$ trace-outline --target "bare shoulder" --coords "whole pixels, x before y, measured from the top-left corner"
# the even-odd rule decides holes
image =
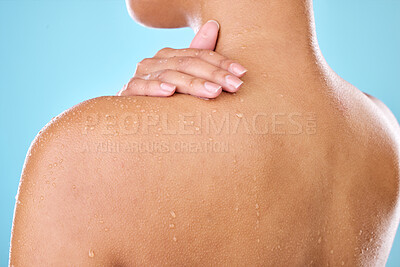
[[[124,247],[118,240],[126,240],[128,226],[137,225],[125,216],[130,213],[132,218],[154,216],[145,212],[153,199],[146,199],[151,192],[141,190],[158,190],[157,177],[165,172],[186,174],[181,166],[194,162],[195,153],[184,157],[181,153],[167,154],[171,146],[166,145],[170,141],[176,139],[177,131],[182,131],[187,144],[176,148],[182,150],[191,149],[186,145],[202,136],[196,133],[195,126],[187,127],[178,123],[182,116],[193,116],[193,105],[206,109],[211,109],[205,101],[184,96],[179,96],[167,100],[163,99],[139,97],[101,97],[86,101],[68,110],[52,120],[37,136],[32,144],[25,162],[21,179],[15,213],[11,245],[11,264],[17,266],[41,266],[46,265],[63,266],[67,258],[73,266],[106,265],[119,264],[113,255],[124,255],[125,251],[118,251]],[[148,225],[150,234],[157,235],[157,226]],[[160,140],[160,127],[167,132]],[[142,222],[136,222],[140,228]],[[146,179],[150,176],[156,179]],[[142,211],[138,216],[138,209]],[[178,115],[176,106],[180,111]]]
[[[392,126],[395,131],[397,131],[398,134],[400,134],[400,129],[399,124],[396,118],[390,109],[382,101],[375,97],[366,93],[364,94],[380,109],[387,119],[388,121]]]
[[[139,133],[133,137],[135,124],[131,124],[134,117],[142,114],[141,110],[153,108],[136,99],[111,97],[100,97],[82,103],[68,110],[55,118],[43,128],[32,143],[25,162],[21,179],[15,213],[12,236],[10,264],[17,266],[64,266],[66,258],[73,266],[112,265],[113,242],[106,236],[111,228],[110,222],[119,218],[117,207],[107,203],[117,203],[119,195],[112,192],[116,184],[125,182],[119,178],[118,169],[123,167],[117,159],[121,158],[119,137],[124,136],[134,140],[147,135]],[[130,162],[139,161],[140,154],[131,154]],[[125,206],[121,201],[119,207]]]

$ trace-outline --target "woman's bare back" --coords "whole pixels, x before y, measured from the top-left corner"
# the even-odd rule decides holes
[[[337,265],[382,265],[387,259],[398,222],[399,163],[397,126],[390,124],[377,106],[358,90],[343,81],[333,83],[311,76],[304,84],[293,78],[275,80],[270,78],[263,83],[248,83],[235,95],[222,94],[218,99],[206,101],[179,94],[167,99],[136,97],[103,97],[87,101],[65,112],[46,127],[33,144],[24,169],[16,211],[10,263],[17,266],[26,264],[126,266],[145,265],[268,265],[272,266]]]

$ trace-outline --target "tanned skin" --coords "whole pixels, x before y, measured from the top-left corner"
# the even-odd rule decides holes
[[[324,60],[316,43],[311,2],[298,0],[222,1],[128,1],[132,17],[145,25],[164,28],[190,26],[196,30],[209,19],[220,21],[221,29],[216,52],[239,62],[248,69],[242,88],[235,94],[224,92],[217,98],[209,101],[178,93],[168,98],[152,98],[140,96],[102,97],[84,102],[63,113],[46,126],[37,137],[29,150],[22,175],[14,219],[10,264],[16,266],[306,266],[382,266],[386,263],[399,221],[399,127],[395,118],[380,101],[366,95],[333,72]]]

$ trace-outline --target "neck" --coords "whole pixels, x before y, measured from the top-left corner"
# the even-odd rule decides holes
[[[187,19],[188,24],[196,33],[206,21],[212,19],[217,20],[221,26],[216,51],[243,64],[249,70],[248,75],[252,72],[256,75],[262,74],[275,76],[302,73],[318,72],[325,63],[320,52],[316,37],[312,4],[312,0],[266,0],[254,1],[242,0],[232,1],[228,0],[212,1],[205,0],[200,2]]]

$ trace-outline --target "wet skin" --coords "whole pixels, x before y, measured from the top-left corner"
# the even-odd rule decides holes
[[[241,89],[234,95],[224,92],[215,99],[207,101],[179,93],[169,98],[123,97],[101,97],[79,104],[53,120],[37,137],[28,153],[22,176],[16,208],[11,249],[11,265],[20,266],[261,266],[383,266],[387,260],[399,220],[399,128],[396,119],[380,101],[366,95],[333,72],[324,61],[315,40],[310,8],[304,0],[258,1],[136,1],[134,11],[145,25],[165,27],[197,26],[210,19],[221,21],[221,31],[216,52],[240,63],[248,69]],[[194,20],[185,24],[179,13]],[[199,2],[203,7],[195,14]],[[181,12],[164,14],[176,10]]]
[[[207,101],[184,95],[176,95],[167,99],[136,97],[103,97],[87,101],[63,113],[43,130],[32,145],[23,173],[15,219],[11,263],[16,266],[69,265],[79,266],[194,265],[267,265],[271,266],[338,265],[381,265],[386,261],[397,224],[398,178],[398,139],[395,128],[384,119],[384,115],[369,98],[347,83],[332,87],[310,77],[311,82],[305,86],[289,79],[276,83],[266,80],[262,87],[248,82],[235,96],[223,93],[218,99]],[[200,149],[203,142],[220,144],[223,149]],[[292,89],[310,90],[306,96],[293,95]],[[220,126],[228,115],[230,129]],[[210,116],[214,119],[215,127],[206,119]],[[155,147],[145,149],[146,143]]]

